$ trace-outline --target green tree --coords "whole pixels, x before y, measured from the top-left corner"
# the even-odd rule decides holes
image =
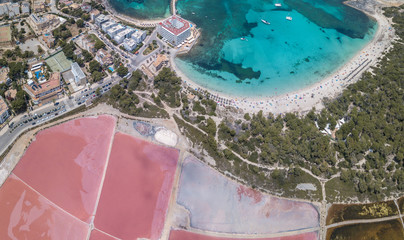
[[[92,72],[91,76],[92,76],[94,82],[97,82],[101,80],[103,76],[101,72],[97,71],[93,71],[95,72]]]
[[[37,48],[38,53],[41,54],[44,52],[44,51],[40,45],[38,45]]]
[[[77,27],[82,28],[84,27],[84,21],[82,19],[78,19],[76,22]]]
[[[122,64],[121,66],[119,66],[117,70],[117,74],[121,77],[125,76],[128,72],[128,68],[123,66]]]
[[[98,50],[104,48],[105,46],[104,42],[100,41],[102,40],[97,40],[94,45],[94,47]]]
[[[99,62],[95,60],[92,60],[89,64],[89,68],[91,73],[96,72],[102,71],[101,70],[101,66]]]

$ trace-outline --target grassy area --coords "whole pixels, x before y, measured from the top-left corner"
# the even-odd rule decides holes
[[[158,48],[158,45],[156,41],[154,40],[152,43],[147,46],[143,52],[143,55],[147,55],[149,54]]]
[[[325,185],[327,200],[329,202],[339,202],[344,201],[351,198],[357,198],[358,201],[363,201],[368,200],[372,202],[382,201],[384,197],[389,196],[392,192],[396,192],[394,185],[388,184],[379,194],[375,194],[370,192],[364,192],[362,193],[357,191],[357,186],[349,182],[345,182],[339,178],[333,178],[332,180],[328,181]]]
[[[330,202],[338,202],[343,200],[351,196],[353,196],[357,194],[355,190],[353,185],[349,183],[343,181],[338,178],[334,178],[326,183],[325,186],[327,199],[326,200]],[[357,197],[360,197],[359,193]]]
[[[144,110],[135,115],[139,117],[150,118],[162,118],[166,119],[170,118],[168,112],[163,109],[151,104],[149,104],[147,108],[143,108]]]
[[[404,233],[403,228],[399,220],[392,220],[378,223],[358,224],[349,225],[337,228],[328,229],[326,240],[338,240],[361,239],[366,240],[364,239],[396,240],[400,240],[404,239]]]
[[[94,34],[90,34],[89,37],[95,41],[100,41],[100,39]]]
[[[404,197],[401,197],[401,198],[397,200],[398,205],[400,209],[401,214],[403,214],[404,212]]]

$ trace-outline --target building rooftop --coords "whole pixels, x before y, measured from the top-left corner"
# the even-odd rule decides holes
[[[162,54],[159,54],[153,64],[154,67],[158,67],[161,63],[166,61],[168,60],[166,56]]]
[[[15,89],[10,89],[5,92],[5,97],[8,98],[14,99],[16,98],[17,90]]]
[[[32,20],[33,20],[35,24],[42,23],[46,21],[46,19],[42,17],[38,16],[35,14],[31,14],[30,16]]]
[[[122,37],[126,35],[131,33],[131,32],[135,30],[131,28],[126,28],[126,29],[118,33],[117,36]]]
[[[0,83],[5,83],[8,78],[8,76],[9,68],[7,67],[4,67],[0,68]]]
[[[90,14],[95,15],[97,15],[97,17],[100,13],[101,12],[97,9],[92,9],[90,13]]]
[[[32,85],[25,84],[26,89],[35,95],[48,91],[59,86],[60,86],[60,74],[59,72],[55,72],[50,76],[49,80],[43,83],[39,84],[30,84]]]
[[[100,25],[104,28],[106,28],[112,25],[115,25],[117,23],[115,21],[111,20],[108,21],[103,23]]]
[[[1,115],[8,110],[8,107],[3,98],[0,96],[0,115]]]
[[[104,21],[109,20],[109,17],[103,14],[101,14],[95,18],[97,19],[95,20],[100,21]]]
[[[81,78],[80,79],[85,77],[85,75],[78,64],[76,63],[78,62],[74,62],[71,66],[73,74],[75,74],[76,72],[77,76],[77,77]]]
[[[111,33],[112,33],[119,30],[124,29],[125,29],[125,27],[121,25],[116,25],[118,26],[115,26],[111,28],[106,32]]]
[[[163,28],[172,33],[175,35],[179,35],[180,34],[189,28],[190,28],[190,23],[182,18],[174,15],[175,16],[172,16],[159,23]]]
[[[138,38],[143,35],[145,31],[140,30],[136,29],[134,33],[132,35],[133,37]]]
[[[137,45],[137,43],[134,39],[128,38],[126,39],[124,39],[124,44],[125,44],[130,47],[133,47]]]

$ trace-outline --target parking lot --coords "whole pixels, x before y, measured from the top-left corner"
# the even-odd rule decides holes
[[[94,88],[86,89],[82,91],[81,92],[75,99],[76,104],[80,105],[84,103],[89,100],[92,100],[97,97],[96,93],[96,89],[100,88],[101,89],[100,92],[101,95],[110,90],[113,85],[112,80],[109,81],[104,83]]]

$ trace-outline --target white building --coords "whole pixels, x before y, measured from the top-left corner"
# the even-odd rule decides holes
[[[95,24],[99,27],[101,27],[101,23],[102,24],[108,21],[109,19],[109,17],[103,14],[101,14],[95,18]]]
[[[117,34],[122,31],[126,29],[127,28],[121,25],[116,25],[118,26],[113,27],[108,30],[107,29],[107,34],[112,38],[114,38],[116,34]]]
[[[124,39],[123,44],[124,48],[128,51],[132,51],[137,47],[137,43],[134,39],[130,38],[126,38],[128,39]]]
[[[129,27],[124,30],[116,34],[116,37],[115,35],[114,40],[119,44],[121,44],[124,40],[125,39],[130,37],[131,35],[135,30],[133,28],[129,28]]]
[[[111,28],[116,26],[118,25],[115,21],[111,20],[109,21],[107,21],[101,24],[101,29],[105,32]]]
[[[71,66],[71,72],[72,72],[74,76],[74,80],[77,85],[81,85],[86,83],[86,77],[85,75],[78,64],[75,61]]]
[[[95,22],[95,20],[100,14],[100,12],[96,9],[92,9],[90,13],[91,20],[94,22]]]
[[[22,14],[29,14],[30,12],[30,6],[29,2],[22,2],[21,5],[21,10]]]
[[[159,34],[170,43],[176,46],[180,44],[186,40],[191,34],[191,24],[187,21],[178,16],[175,15],[170,17],[159,23],[159,24],[157,28]]]
[[[0,16],[5,15],[7,14],[8,16],[8,5],[10,5],[10,3],[1,3],[0,6]]]
[[[131,36],[132,39],[135,40],[137,44],[138,44],[143,41],[146,37],[146,32],[141,30],[136,29],[134,33]]]
[[[9,109],[6,103],[2,97],[0,95],[0,124],[2,124],[7,120],[10,115],[9,114]]]
[[[13,4],[8,5],[9,11],[8,13],[9,17],[12,17],[20,15],[20,4],[18,3],[11,3]]]

